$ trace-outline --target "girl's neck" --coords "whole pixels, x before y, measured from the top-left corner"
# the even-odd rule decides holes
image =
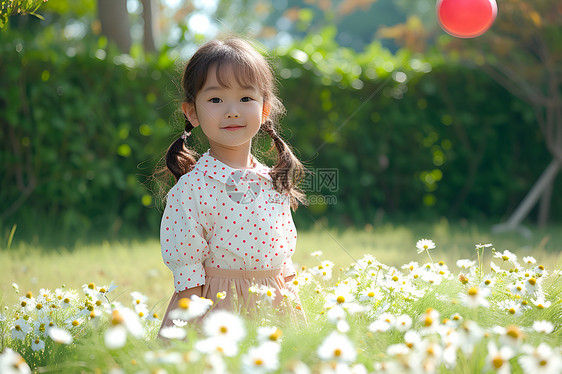
[[[249,149],[245,150],[241,150],[225,149],[222,148],[218,149],[209,149],[209,155],[214,158],[235,169],[246,169],[253,168],[255,163]]]

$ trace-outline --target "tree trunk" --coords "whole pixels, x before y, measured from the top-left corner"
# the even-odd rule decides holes
[[[102,33],[104,35],[111,41],[115,42],[120,50],[125,53],[129,53],[131,45],[130,25],[128,15],[126,0],[98,0],[98,16],[100,20]]]
[[[543,193],[540,203],[539,207],[538,220],[538,225],[541,229],[547,226],[549,215],[551,202],[554,180],[548,184]]]
[[[143,8],[144,34],[143,40],[144,52],[156,52],[155,39],[155,20],[158,20],[157,14],[158,10],[158,6],[155,0],[142,0]]]

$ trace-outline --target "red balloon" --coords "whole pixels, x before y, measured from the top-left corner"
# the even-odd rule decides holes
[[[497,5],[495,0],[438,0],[436,5],[437,17],[443,30],[453,36],[461,38],[472,38],[481,35],[490,28],[494,21],[497,14]]]

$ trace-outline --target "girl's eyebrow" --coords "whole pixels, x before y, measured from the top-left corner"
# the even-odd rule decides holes
[[[214,90],[218,90],[222,89],[222,87],[216,86],[210,86],[206,88],[202,91],[205,92]]]

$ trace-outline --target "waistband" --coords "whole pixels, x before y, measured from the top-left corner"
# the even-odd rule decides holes
[[[275,269],[261,270],[241,270],[225,269],[206,267],[204,269],[207,276],[211,277],[233,279],[260,279],[280,276],[282,268]]]

